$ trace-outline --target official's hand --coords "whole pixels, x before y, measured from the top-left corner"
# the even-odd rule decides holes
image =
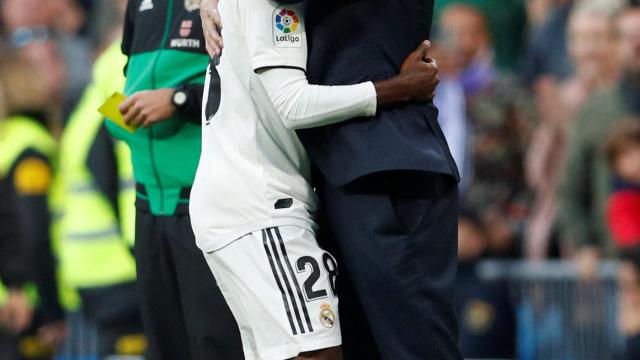
[[[217,56],[220,56],[223,48],[223,42],[221,34],[222,26],[222,22],[218,10],[218,6],[219,0],[200,0],[200,12],[207,51],[212,59]]]
[[[431,47],[430,41],[426,40],[420,44],[418,48],[407,57],[401,67],[400,75],[406,77],[411,97],[415,101],[431,101],[435,95],[436,88],[439,82],[438,75],[438,68],[435,60],[428,57],[429,51]]]
[[[26,296],[21,289],[13,289],[9,291],[5,305],[0,310],[0,325],[17,334],[25,330],[31,323],[33,312]]]
[[[170,88],[162,88],[164,89],[140,91],[127,98],[119,107],[120,112],[122,113],[124,122],[128,125],[136,127],[148,127],[154,124],[162,121],[172,116],[175,111],[172,100],[174,89]]]

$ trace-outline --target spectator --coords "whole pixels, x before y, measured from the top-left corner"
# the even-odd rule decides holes
[[[0,87],[4,90],[3,95],[7,116],[1,120],[0,137],[0,176],[8,181],[14,202],[16,213],[16,222],[21,236],[13,241],[19,241],[23,251],[22,259],[28,267],[28,279],[36,283],[39,296],[39,308],[36,326],[46,333],[64,333],[63,311],[59,303],[54,259],[52,254],[50,234],[50,213],[48,203],[48,195],[52,178],[52,161],[56,145],[54,140],[47,127],[47,106],[48,96],[47,89],[40,86],[38,74],[33,71],[33,67],[29,61],[12,53],[3,52],[0,62]],[[53,336],[58,339],[62,336]]]
[[[622,76],[615,86],[597,92],[589,97],[580,111],[571,129],[564,178],[559,189],[560,205],[560,231],[563,239],[577,246],[578,250],[576,256],[581,273],[585,277],[594,276],[598,257],[613,255],[614,246],[609,238],[605,224],[605,208],[610,192],[610,174],[602,148],[603,142],[603,134],[627,115],[640,112],[640,7],[634,6],[624,10],[618,18],[616,24],[618,34],[622,65]]]
[[[538,29],[543,25],[548,18],[552,10],[556,5],[556,0],[527,0],[526,3],[526,8],[529,31]]]
[[[618,284],[620,293],[619,328],[621,332],[627,339],[625,359],[631,360],[640,358],[640,119],[632,118],[621,123],[610,132],[606,142],[605,151],[608,163],[613,174],[612,183],[613,191],[608,201],[607,210],[607,222],[610,234],[614,240],[621,259],[621,264],[618,270]]]
[[[533,116],[533,107],[528,94],[513,77],[498,70],[493,61],[490,38],[485,19],[481,12],[471,5],[450,5],[444,10],[440,23],[440,35],[451,39],[447,48],[449,52],[455,53],[453,57],[458,78],[464,91],[470,131],[468,185],[462,197],[463,204],[471,212],[477,215],[489,241],[489,252],[495,255],[511,255],[516,251],[528,205],[528,193],[524,178],[522,166],[529,130]]]
[[[77,26],[72,24],[73,11],[63,4],[69,1],[55,0],[3,0],[1,4],[0,18],[4,26],[4,31],[13,47],[20,50],[28,58],[37,65],[43,79],[50,90],[51,99],[57,103],[59,112],[55,120],[65,119],[73,108],[90,78],[91,72],[92,53],[87,42],[71,33],[66,32]]]
[[[528,259],[541,259],[547,256],[550,238],[556,239],[554,228],[557,211],[556,196],[557,184],[560,179],[566,153],[567,133],[578,109],[593,91],[606,86],[611,86],[617,77],[618,67],[617,57],[613,56],[617,39],[615,35],[615,19],[616,7],[610,4],[592,0],[586,0],[574,7],[569,19],[568,37],[571,62],[575,69],[574,74],[566,80],[558,84],[551,78],[537,82],[539,113],[541,120],[533,136],[531,146],[528,150],[526,167],[528,184],[536,191],[536,198],[529,221],[525,242],[525,252]]]
[[[550,76],[557,80],[561,80],[569,76],[573,72],[569,59],[566,43],[566,31],[569,14],[574,2],[573,0],[554,0],[552,5],[548,9],[549,13],[540,23],[530,29],[528,37],[528,44],[523,61],[523,72],[526,79],[529,83],[533,83],[539,78],[545,76]]]
[[[469,148],[469,129],[466,110],[464,90],[458,76],[461,69],[461,57],[451,42],[451,36],[441,36],[434,39],[431,55],[438,61],[440,82],[434,100],[435,105],[439,108],[438,120],[458,169],[460,176],[460,192],[463,192],[468,183],[469,169]]]
[[[98,356],[103,357],[111,355],[139,355],[144,352],[144,346],[131,342],[138,346],[130,346],[127,354],[120,353],[117,344],[123,338],[133,338],[142,332],[142,327],[137,298],[135,262],[129,244],[133,245],[135,192],[129,151],[125,144],[113,140],[104,125],[104,119],[96,110],[111,94],[124,88],[124,75],[118,69],[123,68],[127,58],[120,52],[120,41],[115,41],[97,60],[94,67],[94,79],[85,91],[81,101],[68,121],[60,140],[55,207],[63,214],[58,223],[60,266],[63,281],[78,292],[82,303],[81,312],[84,318],[96,327]]]
[[[522,65],[523,75],[529,83],[534,83],[541,78],[550,77],[557,81],[563,80],[572,75],[574,70],[569,53],[567,31],[570,16],[575,6],[587,1],[593,3],[593,0],[536,0],[529,3],[545,3],[540,6],[530,6],[529,11],[540,12],[539,8],[543,8],[543,11],[548,11],[548,15],[530,14],[530,18],[532,17],[540,21],[530,28],[528,39],[529,44],[526,50]],[[626,0],[597,0],[598,5],[606,13],[613,9],[620,8]]]
[[[518,65],[522,51],[522,46],[525,32],[526,20],[526,14],[523,2],[519,0],[437,0],[435,3],[435,18],[437,23],[444,12],[450,5],[459,4],[471,5],[477,8],[486,18],[488,29],[494,42],[495,56],[497,67],[503,70],[513,70]]]
[[[77,292],[82,302],[80,309],[84,326],[96,327],[96,355],[102,358],[112,355],[142,355],[145,350],[141,319],[137,297],[135,261],[131,249],[134,240],[135,206],[135,191],[129,150],[125,143],[116,141],[111,137],[104,124],[104,119],[97,110],[104,101],[115,92],[123,92],[125,79],[121,71],[127,60],[121,51],[122,22],[126,6],[126,0],[110,1],[115,10],[119,10],[118,22],[112,23],[104,32],[117,36],[96,60],[93,69],[93,79],[67,122],[60,140],[57,168],[54,206],[62,215],[56,225],[58,230],[61,277],[63,282]],[[70,340],[80,342],[87,336],[76,327],[71,327]],[[124,342],[129,346],[118,346]],[[87,212],[92,216],[87,219]]]
[[[515,333],[516,323],[514,311],[512,306],[508,283],[504,281],[484,281],[476,274],[476,266],[487,250],[488,242],[483,230],[483,225],[476,220],[473,214],[468,214],[459,221],[458,253],[459,263],[458,273],[455,286],[455,307],[459,317],[460,341],[460,348],[464,358],[514,358],[516,349],[516,337]]]
[[[609,166],[613,174],[611,186],[613,190],[607,204],[607,222],[610,234],[619,250],[622,250],[640,241],[640,119],[630,119],[621,123],[612,130],[606,142],[605,151]]]

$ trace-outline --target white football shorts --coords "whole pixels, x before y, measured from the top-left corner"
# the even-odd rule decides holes
[[[223,248],[204,254],[210,268],[239,326],[246,359],[275,360],[291,359],[302,353],[341,345],[341,333],[338,318],[338,299],[335,292],[337,265],[332,255],[320,248],[312,232],[296,226],[283,226],[256,231],[234,241]]]

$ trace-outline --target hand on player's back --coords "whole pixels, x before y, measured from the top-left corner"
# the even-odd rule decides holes
[[[379,107],[392,104],[411,102],[428,102],[432,100],[435,94],[435,90],[439,82],[438,77],[438,69],[435,60],[428,57],[428,53],[432,44],[428,41],[423,41],[418,48],[408,56],[402,65],[400,74],[390,79],[375,82],[378,104]]]
[[[431,101],[435,95],[436,88],[439,82],[438,76],[438,68],[435,60],[427,56],[431,47],[431,43],[426,40],[420,44],[418,48],[407,57],[401,67],[400,76],[406,77],[408,89],[411,97],[413,101],[423,101],[421,102]]]

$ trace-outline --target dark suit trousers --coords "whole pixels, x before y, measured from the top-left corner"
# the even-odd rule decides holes
[[[346,359],[461,360],[457,344],[457,325],[453,307],[453,283],[455,276],[457,257],[457,183],[453,177],[428,172],[394,171],[366,176],[344,186],[334,187],[325,182],[319,188],[323,209],[324,229],[320,239],[325,247],[337,255],[341,266],[339,272],[340,319],[343,332],[343,348]]]

